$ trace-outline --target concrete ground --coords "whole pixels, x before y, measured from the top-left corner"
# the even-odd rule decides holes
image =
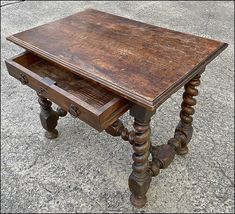
[[[234,110],[234,60],[234,28],[233,24],[234,16],[233,2],[139,2],[108,2],[28,1],[10,5],[1,8],[2,27],[1,32],[1,46],[2,50],[1,65],[1,141],[1,213],[51,213],[110,212],[195,213],[231,213],[234,209]],[[20,53],[22,49],[4,40],[6,36],[58,19],[82,10],[90,7],[156,25],[223,41],[229,43],[229,47],[207,67],[206,71],[203,75],[196,110],[194,124],[195,131],[190,146],[190,153],[184,157],[177,157],[169,168],[161,172],[159,176],[153,179],[148,195],[148,204],[142,209],[137,209],[132,206],[129,201],[128,177],[131,171],[132,157],[132,147],[118,138],[112,138],[104,132],[100,134],[84,123],[67,116],[59,121],[58,128],[60,135],[57,140],[49,140],[44,137],[44,132],[40,124],[38,115],[39,109],[35,92],[8,75],[4,62],[8,58]],[[180,108],[182,89],[163,104],[158,110],[152,121],[152,132],[153,142],[158,144],[165,143],[173,134],[174,129],[179,120],[178,115]],[[126,113],[122,118],[127,125],[131,127],[131,117]]]

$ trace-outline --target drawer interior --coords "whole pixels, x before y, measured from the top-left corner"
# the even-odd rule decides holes
[[[44,77],[49,77],[50,79],[55,81],[57,86],[63,89],[71,94],[87,103],[97,109],[103,106],[111,101],[116,95],[105,89],[98,83],[91,80],[87,80],[59,66],[52,62],[47,61],[31,53],[26,53],[26,54],[14,59],[14,61],[25,67],[43,78]]]
[[[129,109],[129,102],[125,99],[111,92],[96,82],[77,75],[55,63],[44,59],[30,52],[27,52],[5,61],[10,75],[22,81],[22,76],[28,80],[26,84],[38,92],[42,89],[47,93],[42,95],[63,108],[64,110],[69,111],[71,105],[75,105],[79,113],[77,117],[90,125],[99,131],[103,130],[109,126],[114,122]]]

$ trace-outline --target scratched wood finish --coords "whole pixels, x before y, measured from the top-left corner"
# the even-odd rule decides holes
[[[47,98],[60,106],[63,110],[69,112],[74,116],[84,121],[100,132],[109,126],[114,122],[129,109],[128,101],[108,91],[99,85],[99,84],[92,81],[88,81],[60,67],[53,63],[46,61],[39,57],[31,53],[24,53],[6,61],[9,74],[19,80],[24,84],[29,86],[35,90],[42,98]],[[55,84],[50,84],[44,80],[45,77],[49,78],[57,83]],[[62,115],[65,115],[64,111]]]
[[[73,72],[94,80],[102,84],[116,93],[125,97],[133,102],[152,110],[157,107],[201,70],[200,67],[206,65],[228,46],[227,44],[213,40],[158,27],[99,11],[91,9],[86,10],[67,17],[8,37],[9,40],[39,55],[68,68]]]
[[[58,136],[58,132],[56,128],[58,119],[59,119],[59,116],[56,111],[53,110],[51,106],[52,106],[52,102],[51,102],[45,98],[40,96],[38,96],[38,101],[40,105],[41,109],[40,115],[40,119],[42,127],[46,130],[45,135],[48,139],[53,139],[57,137]]]
[[[61,88],[86,102],[96,108],[100,108],[101,107],[113,99],[114,94],[108,91],[101,87],[96,83],[92,81],[88,81],[85,79],[79,76],[72,73],[68,73],[66,70],[59,67],[54,64],[44,60],[40,60],[29,66],[30,70],[42,77],[48,77],[56,81],[56,85]]]

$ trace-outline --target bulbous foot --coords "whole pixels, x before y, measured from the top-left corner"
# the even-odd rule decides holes
[[[55,129],[51,131],[46,131],[45,133],[45,137],[49,139],[54,139],[58,137],[58,131]]]
[[[147,197],[146,196],[138,197],[134,196],[136,195],[131,194],[130,199],[131,202],[135,207],[140,208],[144,207],[147,202]]]
[[[187,154],[189,150],[187,145],[181,148],[176,151],[177,155],[186,155]]]

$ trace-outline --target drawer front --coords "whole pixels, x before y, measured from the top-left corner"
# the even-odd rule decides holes
[[[106,105],[100,109],[97,109],[75,96],[57,86],[53,80],[44,77],[44,78],[35,73],[23,66],[12,60],[7,60],[6,63],[9,74],[19,80],[22,84],[30,87],[36,91],[39,95],[47,98],[62,108],[70,113],[73,117],[77,117],[85,122],[97,130],[102,131],[110,125],[128,109],[128,104],[121,98],[116,99],[112,106]],[[104,114],[107,119],[103,120]],[[104,107],[107,106],[107,109]]]

